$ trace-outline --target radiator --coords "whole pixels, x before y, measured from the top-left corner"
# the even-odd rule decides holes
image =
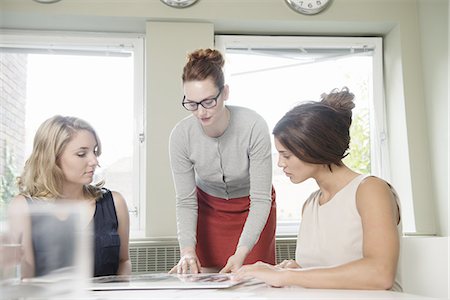
[[[139,240],[130,242],[130,257],[132,265],[132,273],[135,274],[149,273],[166,272],[170,270],[174,265],[178,263],[180,256],[178,243],[176,239],[165,239],[147,240]],[[276,257],[278,263],[286,259],[295,259],[296,238],[277,238],[276,243]]]

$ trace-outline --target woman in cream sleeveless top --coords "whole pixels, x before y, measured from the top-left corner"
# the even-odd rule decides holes
[[[240,268],[237,273],[237,278],[254,277],[260,279],[273,286],[288,286],[295,285],[311,288],[319,288],[383,290],[392,290],[401,291],[400,279],[397,270],[399,258],[401,229],[399,200],[393,188],[385,181],[374,176],[360,174],[350,169],[342,161],[348,154],[350,139],[349,131],[352,119],[353,100],[354,95],[345,88],[341,90],[334,90],[329,94],[323,94],[321,102],[309,102],[298,105],[288,112],[276,125],[273,131],[276,148],[279,154],[278,164],[293,183],[299,184],[310,178],[315,180],[319,189],[308,198],[303,207],[301,224],[297,243],[296,260],[285,261],[275,266],[261,262]]]
[[[313,268],[318,266],[327,267],[331,267],[341,265],[363,258],[363,230],[361,220],[356,203],[356,196],[357,190],[361,182],[369,176],[367,175],[358,175],[343,188],[330,200],[322,205],[319,202],[321,194],[320,190],[313,192],[303,206],[302,221],[297,239],[296,258],[297,264],[304,268]],[[401,291],[400,275],[397,269],[394,285],[390,288],[397,291]],[[399,200],[396,193],[392,187],[390,187],[398,207],[400,207]],[[398,221],[397,228],[399,235],[402,231],[401,222]]]

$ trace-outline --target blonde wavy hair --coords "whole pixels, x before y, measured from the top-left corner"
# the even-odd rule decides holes
[[[97,143],[97,156],[101,155],[101,144],[98,136],[92,126],[84,120],[75,117],[55,115],[42,123],[35,134],[32,153],[25,164],[23,172],[18,179],[18,183],[20,194],[26,197],[37,198],[43,200],[51,201],[61,197],[61,194],[64,175],[62,170],[59,165],[59,160],[66,146],[73,137],[77,131],[86,130],[92,133]],[[102,193],[101,188],[104,183],[103,181],[94,185],[89,184],[84,186],[84,193],[87,198],[94,199],[98,199]]]

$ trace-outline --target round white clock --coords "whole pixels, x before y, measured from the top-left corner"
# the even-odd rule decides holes
[[[198,1],[199,0],[161,0],[163,3],[169,6],[177,8],[184,8],[193,5],[194,3]]]
[[[60,1],[62,0],[33,0],[36,2],[44,4],[48,4],[55,3]]]
[[[311,15],[320,13],[328,7],[332,1],[333,0],[285,0],[286,2],[289,6],[291,8],[295,11],[302,14]]]

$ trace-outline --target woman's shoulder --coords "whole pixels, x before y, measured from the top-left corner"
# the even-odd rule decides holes
[[[186,136],[189,132],[196,129],[196,127],[198,131],[198,122],[193,115],[190,115],[181,120],[176,123],[172,130],[170,134],[170,138],[172,139],[176,137],[182,136]]]
[[[112,190],[110,190],[106,188],[102,188],[102,192],[105,194],[111,195],[111,197],[117,209],[117,206],[122,206],[126,205],[125,199],[124,198],[120,192]]]
[[[111,203],[114,204],[114,208],[117,210],[118,209],[122,209],[126,208],[126,202],[124,198],[120,192],[112,190],[110,190],[102,186],[101,191],[101,196],[98,200],[99,204],[103,206],[111,206]]]
[[[22,207],[27,206],[27,198],[23,195],[19,194],[12,198],[9,204],[9,207]]]
[[[356,192],[356,202],[358,211],[361,216],[376,213],[377,211],[392,212],[397,224],[401,226],[401,205],[399,197],[397,193],[391,184],[384,180],[375,176],[368,176],[363,179]]]
[[[230,110],[231,113],[236,115],[238,116],[242,116],[258,118],[262,118],[263,117],[254,110],[246,107],[230,105],[225,106]]]
[[[235,124],[237,123],[241,126],[247,127],[247,125],[257,125],[257,127],[260,127],[265,129],[267,127],[267,123],[265,120],[259,113],[252,109],[246,107],[236,106],[227,106],[227,107],[230,111]]]
[[[361,182],[358,187],[356,194],[356,198],[359,205],[366,202],[379,203],[383,199],[389,202],[393,200],[399,204],[399,199],[397,194],[395,190],[392,185],[383,179],[372,175],[367,175]],[[374,200],[378,199],[378,201]]]
[[[318,189],[310,194],[309,196],[303,204],[302,210],[302,214],[305,211],[306,207],[310,207],[316,203],[318,206],[318,201],[315,200],[319,198],[318,197],[320,193],[320,189]]]
[[[28,211],[29,209],[26,197],[22,195],[18,195],[11,199],[11,200],[8,205],[8,212],[9,216],[20,214],[22,214]]]
[[[10,203],[17,202],[21,202],[26,201],[26,197],[24,195],[20,194],[19,194],[15,196],[11,199]]]
[[[109,189],[105,187],[101,187],[100,190],[100,195],[99,200],[109,199],[108,198],[114,199],[114,197],[119,197],[121,196],[120,193]]]
[[[116,214],[120,223],[120,220],[126,218],[128,215],[128,207],[126,202],[122,194],[116,191],[111,191],[111,193],[113,200],[116,212]]]
[[[358,189],[359,191],[368,192],[373,192],[379,190],[383,190],[388,191],[392,189],[392,186],[386,181],[376,176],[372,175],[364,175],[359,185]]]
[[[318,198],[319,194],[321,193],[320,189],[317,189],[317,190],[311,193],[305,202],[308,203],[312,202],[313,201]]]
[[[173,128],[173,130],[180,129],[178,128],[183,128],[187,126],[192,126],[192,124],[196,124],[195,122],[197,121],[195,117],[191,114],[190,114],[177,122]]]
[[[107,190],[111,193],[111,194],[114,200],[115,199],[123,200],[124,198],[120,192],[116,191]]]

